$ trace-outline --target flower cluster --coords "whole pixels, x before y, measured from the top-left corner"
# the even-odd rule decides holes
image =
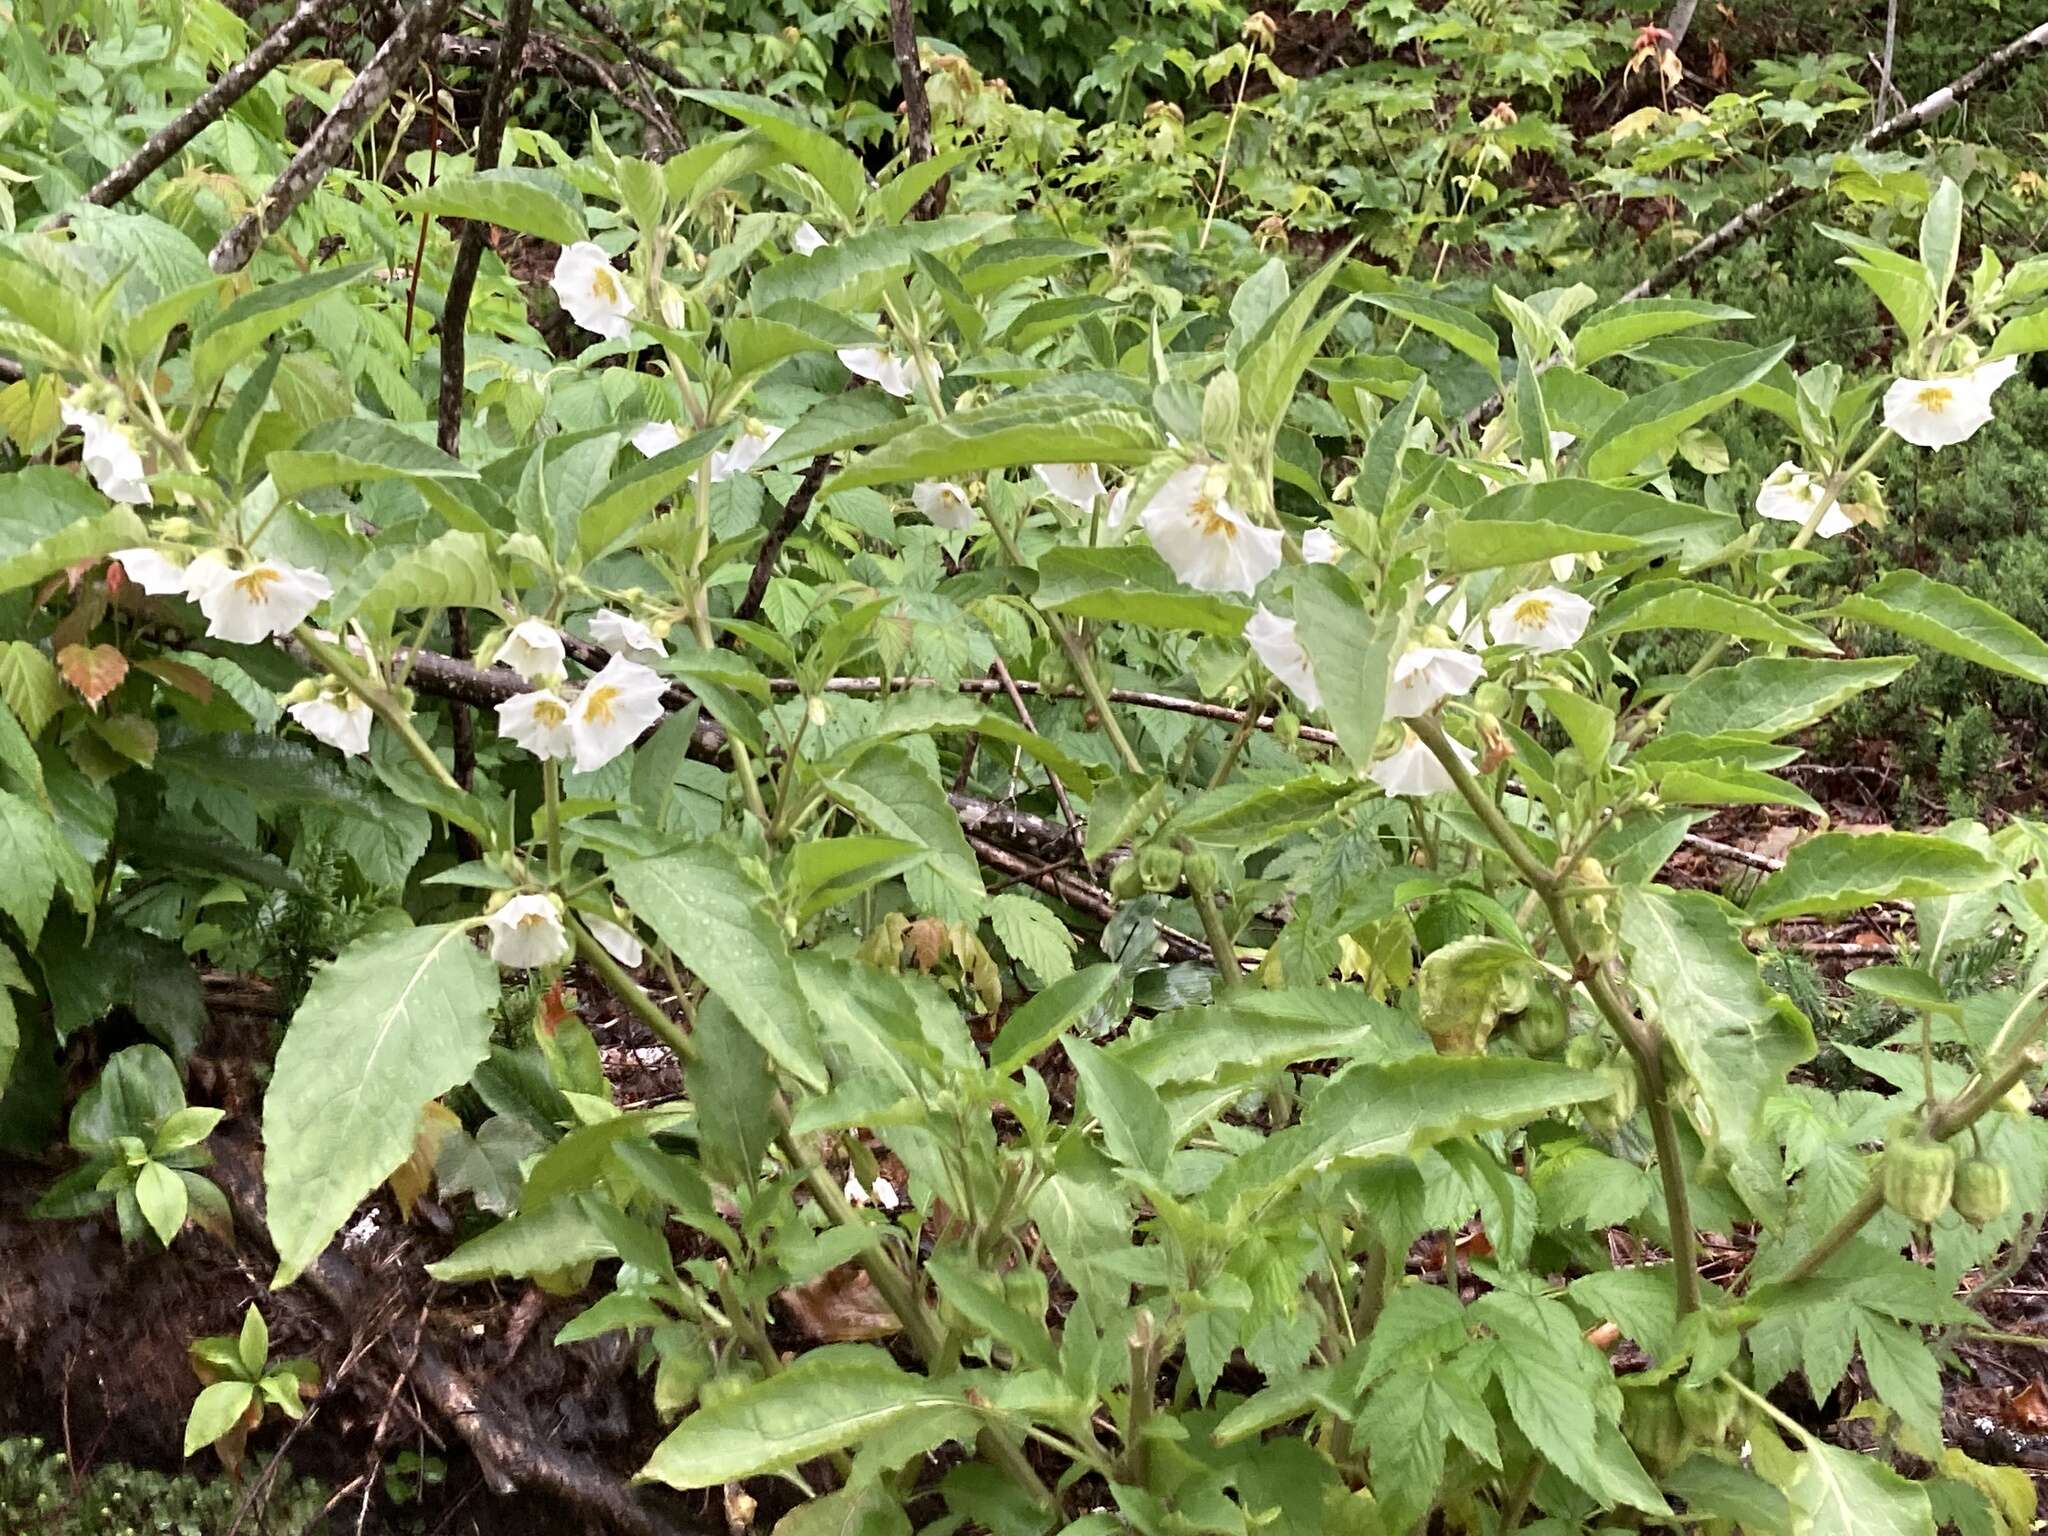
[[[537,686],[501,701],[495,709],[502,735],[543,761],[571,759],[577,772],[593,772],[624,752],[664,715],[664,682],[650,667],[626,654],[613,654],[600,671],[578,689],[562,681],[567,651],[560,633],[539,619],[526,619],[511,627],[497,649],[497,660]],[[659,641],[641,623],[606,609],[599,617],[606,632],[627,641],[632,652],[658,659],[663,653]]]
[[[205,551],[183,565],[161,550],[139,546],[112,552],[126,576],[151,596],[184,596],[195,602],[208,620],[206,634],[211,638],[247,645],[291,633],[333,592],[331,583],[320,573],[276,560],[259,560],[238,568],[216,553]]]
[[[79,429],[83,438],[81,458],[94,484],[112,501],[147,506],[154,499],[145,481],[145,469],[139,453],[128,433],[104,416],[68,401],[60,407],[60,417],[65,424]]]

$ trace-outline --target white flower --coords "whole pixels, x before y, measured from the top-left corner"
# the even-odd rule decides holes
[[[964,489],[956,483],[925,481],[913,486],[912,499],[919,512],[936,525],[951,530],[961,530],[971,527],[975,517],[974,509]]]
[[[1450,790],[1454,785],[1450,775],[1430,750],[1412,731],[1408,731],[1401,746],[1372,766],[1366,776],[1389,796],[1423,796]],[[1470,751],[1454,740],[1449,740],[1452,752],[1467,769],[1473,769],[1477,761]]]
[[[154,549],[139,547],[114,551],[110,557],[121,564],[126,579],[147,594],[155,596],[183,595],[187,589],[188,569]]]
[[[590,617],[589,628],[592,639],[615,654],[622,654],[630,660],[651,666],[663,659],[667,654],[663,643],[646,624],[630,616],[608,608],[599,610]]]
[[[515,896],[484,919],[491,936],[490,954],[493,961],[507,968],[538,969],[566,957],[570,946],[554,897],[531,892]]]
[[[568,729],[574,746],[574,765],[578,772],[592,772],[630,748],[643,732],[663,717],[663,679],[646,667],[616,654],[575,698]]]
[[[90,477],[105,496],[114,501],[140,505],[150,504],[153,496],[144,482],[145,470],[139,454],[127,433],[102,414],[75,407],[67,403],[59,407],[62,422],[79,429],[83,437],[81,456]]]
[[[1885,426],[1909,444],[1936,449],[1965,441],[1991,419],[1991,395],[2016,371],[2020,358],[2012,356],[1982,365],[1966,374],[1928,380],[1897,378],[1883,396]]]
[[[1197,464],[1177,472],[1166,481],[1141,514],[1140,521],[1149,540],[1180,582],[1198,591],[1249,594],[1281,563],[1285,541],[1280,531],[1258,527],[1229,505],[1224,494],[1227,477],[1222,467]]]
[[[1587,599],[1554,587],[1545,587],[1517,594],[1488,613],[1488,626],[1495,644],[1523,646],[1538,654],[1567,650],[1584,634],[1593,611]]]
[[[530,682],[564,673],[566,652],[559,632],[542,620],[529,618],[514,625],[499,648],[496,659]]]
[[[305,620],[316,606],[332,594],[332,584],[320,573],[273,560],[261,561],[237,572],[223,562],[196,560],[187,570],[187,590],[208,619],[207,636],[238,643],[253,643],[287,633]]]
[[[342,686],[329,682],[315,698],[288,705],[287,713],[319,741],[338,750],[345,758],[367,752],[374,715],[361,698]]]
[[[918,378],[916,366],[912,361],[898,358],[885,349],[877,347],[840,348],[836,354],[843,366],[856,376],[876,383],[887,393],[898,398],[909,398],[914,394]],[[933,383],[937,383],[943,375],[935,362],[932,366]]]
[[[642,943],[631,930],[612,920],[597,916],[586,915],[583,920],[592,937],[615,958],[628,968],[637,968],[642,962],[644,954]]]
[[[500,734],[541,760],[566,758],[575,749],[569,725],[570,706],[554,688],[541,688],[517,694],[496,705]]]
[[[1110,496],[1107,509],[1107,526],[1111,532],[1120,531],[1130,517],[1132,485],[1129,481],[1118,487]]]
[[[561,305],[579,326],[609,340],[627,335],[633,306],[620,274],[612,267],[610,258],[600,246],[590,241],[579,241],[561,249],[550,283]]]
[[[869,1203],[869,1194],[858,1178],[857,1174],[850,1172],[844,1187],[844,1193],[849,1203],[855,1206],[863,1206]]]
[[[1570,579],[1576,570],[1578,557],[1574,554],[1566,553],[1551,558],[1547,566],[1554,581],[1562,582]]]
[[[722,482],[737,474],[747,473],[763,457],[783,434],[784,429],[750,420],[730,448],[713,451],[710,460],[710,478],[715,483]]]
[[[1309,563],[1322,564],[1335,564],[1340,561],[1343,551],[1343,545],[1327,529],[1315,528],[1303,533],[1301,541],[1301,549],[1304,560]]]
[[[1319,708],[1322,701],[1310,660],[1298,637],[1296,621],[1278,616],[1260,604],[1246,624],[1243,633],[1259,660],[1311,709]]]
[[[791,236],[790,245],[797,255],[807,257],[831,244],[809,220],[801,221]]]
[[[1092,464],[1057,463],[1033,465],[1033,472],[1051,495],[1082,511],[1092,511],[1097,499],[1107,493],[1098,467]]]
[[[1764,481],[1755,500],[1755,511],[1764,518],[1804,525],[1818,507],[1825,488],[1824,481],[1791,461],[1784,461]],[[1830,501],[1815,530],[1820,537],[1831,538],[1849,530],[1855,525],[1834,500]]]
[[[630,439],[631,444],[646,457],[655,457],[680,445],[683,440],[678,428],[671,422],[665,420],[649,421],[633,433]]]
[[[1550,456],[1554,459],[1561,457],[1564,453],[1576,440],[1576,434],[1562,430],[1552,430],[1548,435],[1548,444]]]
[[[1464,650],[1435,647],[1417,647],[1405,651],[1394,663],[1387,706],[1389,715],[1408,718],[1425,714],[1445,698],[1467,693],[1485,672],[1481,659]]]
[[[1482,645],[1484,638],[1476,621],[1468,622],[1468,606],[1465,598],[1453,582],[1448,581],[1426,586],[1424,601],[1433,607],[1451,598],[1449,605],[1438,614],[1438,622],[1457,636],[1461,643],[1471,646]],[[1425,572],[1424,581],[1429,581]]]
[[[878,1175],[872,1185],[873,1196],[876,1203],[884,1210],[894,1210],[900,1203],[900,1198],[892,1182],[885,1177]]]

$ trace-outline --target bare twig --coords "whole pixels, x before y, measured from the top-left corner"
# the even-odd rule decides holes
[[[1872,120],[1874,126],[1882,122],[1887,94],[1893,94],[1892,74],[1898,15],[1898,0],[1888,0],[1883,49],[1878,86],[1874,96]]]
[[[626,58],[680,92],[694,89],[693,83],[674,67],[634,41],[617,17],[597,0],[567,0],[571,9]]]
[[[1772,874],[1784,868],[1783,860],[1689,832],[1683,839],[1684,845],[1723,860],[1739,863]]]
[[[349,149],[354,140],[414,66],[455,8],[456,0],[422,0],[406,13],[328,117],[324,118],[271,185],[261,203],[242,218],[218,241],[208,260],[217,273],[233,273],[245,267],[265,238],[280,228]]]
[[[1025,730],[1035,735],[1040,733],[1017,685],[1002,658],[998,655],[992,664],[996,679],[1002,686]],[[1081,824],[1077,818],[1065,787],[1058,775],[1048,768],[1047,774],[1074,845],[1078,850],[1081,840]]]
[[[933,150],[930,108],[911,0],[889,0],[891,42],[900,78],[906,124],[906,144],[908,160],[913,165],[932,158]],[[911,216],[917,219],[930,219],[943,211],[948,197],[948,178],[942,178],[921,197]]]
[[[1042,869],[1038,862],[970,833],[965,838],[981,862],[1033,886],[1060,901],[1105,923],[1112,919],[1118,904],[1111,893],[1078,875],[1057,869]],[[1164,924],[1155,924],[1163,952],[1171,960],[1212,961],[1210,947],[1192,936]]]
[[[734,618],[751,621],[758,613],[783,545],[806,516],[833,461],[830,454],[819,454],[812,460],[767,536],[758,554],[745,591],[734,611]]]

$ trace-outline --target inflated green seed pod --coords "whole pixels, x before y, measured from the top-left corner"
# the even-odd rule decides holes
[[[1956,1173],[1956,1154],[1951,1147],[1918,1134],[1889,1143],[1884,1152],[1881,1167],[1883,1194],[1887,1207],[1914,1222],[1924,1224],[1934,1222],[1950,1204]]]
[[[1514,1017],[1513,1028],[1515,1041],[1531,1056],[1549,1056],[1565,1046],[1569,1031],[1569,1017],[1565,1006],[1552,986],[1539,981],[1534,986],[1529,1004]]]
[[[1144,885],[1138,863],[1135,858],[1127,858],[1118,862],[1112,870],[1108,887],[1112,895],[1118,902],[1128,902],[1143,893]]]
[[[1580,1071],[1594,1071],[1604,1067],[1610,1058],[1607,1043],[1596,1030],[1582,1033],[1572,1038],[1566,1048],[1565,1059],[1566,1065]]]
[[[1601,1075],[1611,1086],[1610,1096],[1604,1100],[1586,1104],[1582,1111],[1589,1127],[1600,1135],[1613,1135],[1634,1116],[1639,1103],[1639,1092],[1636,1074],[1629,1064],[1615,1063],[1602,1068]]]
[[[1588,857],[1577,860],[1570,871],[1571,880],[1566,889],[1572,935],[1580,952],[1593,964],[1604,964],[1615,959],[1620,951],[1615,898],[1604,890],[1582,895],[1571,886],[1604,886],[1608,884],[1608,874],[1598,860]]]
[[[1137,851],[1136,860],[1143,886],[1147,891],[1168,892],[1179,886],[1185,859],[1179,849],[1160,844],[1150,844]]]
[[[1484,714],[1502,717],[1509,715],[1513,707],[1512,697],[1506,687],[1498,683],[1489,681],[1481,684],[1473,696],[1474,708]]]
[[[1282,745],[1291,749],[1298,743],[1302,723],[1300,717],[1290,709],[1281,709],[1274,718],[1274,734]]]
[[[1653,1475],[1661,1475],[1679,1462],[1691,1447],[1691,1441],[1675,1400],[1675,1393],[1668,1385],[1626,1392],[1622,1423],[1624,1437]]]
[[[1974,1157],[1963,1161],[1955,1169],[1952,1203],[1957,1213],[1973,1226],[1981,1227],[2003,1215],[2010,1203],[2010,1180],[2003,1166],[1986,1158]]]
[[[1525,952],[1499,939],[1467,935],[1429,952],[1422,963],[1419,984],[1419,1021],[1441,1055],[1476,1055],[1482,1051],[1503,1013],[1518,1011],[1530,1001],[1532,967]]]
[[[1717,1380],[1702,1386],[1688,1381],[1680,1383],[1674,1395],[1681,1422],[1695,1442],[1711,1446],[1723,1443],[1734,1427],[1740,1412],[1740,1398],[1733,1386],[1724,1381]]]
[[[1218,862],[1214,854],[1204,849],[1196,848],[1185,854],[1182,873],[1191,891],[1200,894],[1213,892],[1217,887],[1219,872]]]

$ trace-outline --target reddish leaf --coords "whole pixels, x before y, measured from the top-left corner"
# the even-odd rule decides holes
[[[191,665],[163,657],[153,657],[134,662],[136,668],[153,676],[171,688],[189,695],[204,703],[211,702],[214,684],[206,675]]]
[[[122,682],[128,672],[128,660],[117,648],[106,644],[88,647],[78,643],[65,645],[57,654],[56,661],[63,676],[95,710],[102,700]]]
[[[2014,1422],[2033,1430],[2048,1429],[2048,1387],[2037,1373],[2029,1383],[2013,1396],[2007,1405],[2007,1414]]]

